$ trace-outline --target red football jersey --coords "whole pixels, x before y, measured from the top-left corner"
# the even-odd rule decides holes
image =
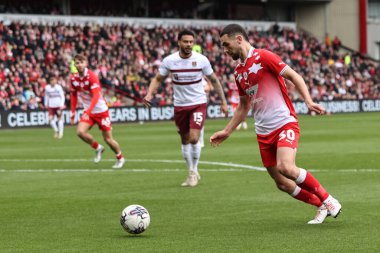
[[[86,68],[82,78],[77,72],[71,76],[71,84],[72,92],[76,92],[79,99],[85,110],[89,108],[93,97],[92,90],[96,89],[101,90],[101,86],[99,81],[97,75],[90,70]],[[91,112],[93,114],[101,113],[107,111],[108,107],[102,95],[100,97],[94,106]]]
[[[293,106],[288,94],[284,79],[281,74],[285,72],[288,66],[283,62],[279,56],[267,50],[261,49],[256,49],[252,47],[249,51],[248,55],[245,61],[237,66],[234,73],[236,83],[238,87],[240,96],[249,96],[252,105],[255,122],[255,126],[257,134],[268,134],[277,129],[290,122],[297,122],[297,117]]]

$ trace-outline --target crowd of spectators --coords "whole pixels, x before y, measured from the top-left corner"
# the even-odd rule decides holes
[[[93,24],[68,26],[59,23],[52,25],[13,23],[6,25],[0,21],[0,110],[27,109],[43,108],[44,87],[51,76],[55,76],[66,92],[66,104],[69,105],[69,79],[73,55],[80,53],[88,56],[89,66],[98,74],[108,101],[111,106],[138,104],[145,95],[150,81],[164,57],[177,50],[177,33],[183,28],[177,27],[137,27],[124,24],[102,25]],[[253,28],[248,30],[250,41],[255,47],[268,49],[280,55],[283,60],[303,76],[314,99],[321,100],[380,98],[380,90],[379,67],[376,63],[361,57],[357,53],[345,52],[340,49],[340,44],[327,39],[321,42],[303,33],[288,29],[280,29],[276,24],[270,31],[257,31]],[[236,63],[221,50],[219,39],[220,27],[198,28],[188,28],[196,33],[196,42],[202,49],[202,53],[208,57],[227,94],[229,82],[233,82],[233,71]],[[154,102],[160,105],[172,104],[173,100],[172,80],[168,77],[160,87]],[[289,93],[294,101],[300,99],[292,84],[288,83]],[[211,90],[210,103],[217,103],[220,98]]]

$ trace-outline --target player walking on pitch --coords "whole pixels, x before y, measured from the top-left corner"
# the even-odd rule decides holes
[[[159,67],[159,71],[152,80],[149,86],[148,92],[144,99],[144,105],[150,106],[153,95],[157,90],[160,84],[170,73],[172,74],[174,94],[174,119],[180,135],[182,144],[181,149],[189,171],[189,174],[185,182],[180,185],[185,186],[196,186],[200,177],[198,170],[198,164],[201,152],[201,145],[199,142],[200,132],[204,125],[206,115],[207,99],[202,82],[203,76],[207,76],[221,100],[221,110],[227,117],[228,111],[227,104],[222,87],[214,72],[208,59],[203,55],[192,51],[192,47],[194,42],[194,35],[191,31],[183,30],[178,35],[178,41],[179,51],[167,56]]]
[[[263,164],[279,189],[289,194],[295,198],[317,207],[317,215],[308,224],[321,224],[327,216],[337,217],[341,211],[341,204],[327,192],[313,175],[304,169],[297,167],[295,163],[296,152],[300,130],[296,114],[286,90],[284,78],[292,82],[302,96],[309,110],[321,114],[325,114],[325,109],[312,101],[306,85],[302,77],[282,61],[280,57],[269,51],[255,48],[249,43],[247,34],[241,26],[236,24],[232,24],[225,27],[220,34],[220,38],[224,52],[236,60],[240,59],[240,63],[236,68],[234,73],[240,96],[240,102],[233,117],[223,130],[216,132],[210,137],[210,141],[213,146],[218,146],[229,137],[239,124],[243,121],[251,107],[254,115],[256,132]]]
[[[62,119],[62,111],[64,108],[65,102],[65,98],[62,86],[58,84],[55,77],[51,77],[48,84],[45,88],[44,104],[48,111],[48,116],[49,122],[54,131],[54,138],[59,138],[60,140],[63,136],[64,127],[64,123]]]
[[[108,107],[101,93],[101,87],[97,75],[87,68],[87,59],[82,55],[79,54],[74,57],[75,66],[78,72],[73,74],[70,79],[71,81],[71,124],[74,124],[75,115],[78,98],[84,108],[84,112],[80,118],[77,128],[77,134],[82,140],[90,145],[96,150],[96,155],[94,161],[96,163],[100,162],[104,148],[101,144],[99,144],[89,132],[93,125],[97,124],[102,132],[103,138],[116,155],[117,160],[113,168],[117,169],[123,167],[125,160],[123,156],[119,145],[114,139],[112,135],[112,125],[109,116]]]

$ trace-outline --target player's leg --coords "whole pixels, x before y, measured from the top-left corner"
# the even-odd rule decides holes
[[[317,196],[325,205],[333,217],[337,217],[341,211],[341,204],[329,194],[314,176],[309,172],[302,168],[298,168],[295,164],[295,152],[292,148],[286,147],[279,147],[277,150],[277,163],[276,167],[282,175],[292,180],[301,188]]]
[[[189,171],[192,167],[191,147],[189,141],[189,126],[188,117],[189,111],[185,109],[187,108],[181,107],[175,107],[174,114],[174,120],[179,134],[181,139],[181,151],[187,167]]]
[[[113,168],[117,169],[122,168],[125,163],[125,159],[123,156],[120,146],[117,141],[113,138],[112,131],[113,130],[110,130],[106,131],[102,131],[103,137],[103,138],[110,148],[112,149],[116,156],[116,162],[113,166]]]
[[[275,182],[278,189],[282,191],[287,193],[296,199],[317,207],[321,207],[322,203],[318,197],[311,193],[297,186],[295,182],[294,181],[289,179],[280,173],[276,168],[272,167],[267,169],[268,172]]]
[[[94,123],[94,122],[91,118],[87,118],[85,119],[81,117],[77,127],[77,133],[78,137],[88,144],[94,149],[96,154],[95,155],[94,162],[96,163],[100,162],[102,154],[104,151],[104,147],[95,140],[93,136],[89,133],[89,131],[92,127]]]
[[[308,171],[302,168],[296,168],[298,169],[297,174],[298,172],[298,175],[295,180],[296,184],[300,187],[307,190],[312,193],[319,197],[320,201],[321,200],[328,210],[331,216],[335,218],[340,214],[342,207],[338,200],[337,200],[330,195],[313,175]]]
[[[50,108],[48,108],[48,117],[49,123],[52,128],[54,131],[54,138],[58,138],[58,130],[55,118],[54,115],[55,117],[54,109]]]
[[[248,129],[248,125],[246,121],[246,119],[241,123],[244,130],[247,130]]]
[[[188,176],[185,181],[180,186],[195,186],[198,182],[198,178],[192,170],[193,166],[192,149],[192,144],[190,144],[190,129],[189,116],[191,112],[191,107],[175,107],[174,114],[174,120],[181,138],[181,150],[189,172]]]
[[[196,106],[190,115],[189,122],[190,133],[189,134],[189,141],[191,145],[192,161],[192,169],[190,170],[196,174],[198,179],[200,179],[200,176],[198,170],[198,164],[200,159],[201,153],[201,146],[199,140],[201,135],[201,131],[204,127],[204,126],[206,115],[207,104],[201,104]]]
[[[62,117],[62,110],[58,110],[56,116],[57,116],[58,126],[58,137],[60,140],[63,136],[64,127],[64,123]]]
[[[109,112],[107,109],[107,111],[100,113],[91,115],[91,119],[98,125],[100,130],[102,131],[103,139],[116,155],[116,162],[113,166],[112,168],[118,169],[123,167],[125,160],[121,151],[120,145],[118,143],[113,137],[112,132],[112,124],[109,116]]]
[[[278,189],[287,193],[296,199],[317,207],[317,211],[323,208],[325,209],[319,212],[318,221],[319,223],[323,222],[327,215],[327,211],[319,198],[310,192],[297,186],[295,182],[287,177],[280,173],[280,170],[276,166],[278,162],[277,153],[277,143],[276,145],[277,136],[281,131],[272,135],[264,136],[257,136],[259,144],[262,161],[267,170],[270,175],[274,180]],[[289,147],[289,154],[287,157],[290,162],[288,163],[294,163],[295,157],[295,150]]]
[[[201,151],[201,145],[199,141],[201,131],[202,130],[198,129],[191,128],[189,134],[189,142],[191,146],[191,150],[192,164],[191,171],[192,171],[196,174],[197,174],[198,179],[200,179],[200,176],[198,170],[198,164],[200,159]]]
[[[203,127],[200,132],[200,133],[199,141],[202,149],[204,146],[204,127]]]
[[[299,134],[299,130],[298,125],[291,123],[284,126],[281,130],[277,144],[276,163],[276,167],[279,172],[286,177],[294,181],[301,188],[317,196],[325,205],[333,217],[337,217],[341,210],[341,206],[339,202],[330,195],[327,192],[314,176],[309,172],[303,169],[298,168],[295,163],[296,149],[298,144]]]
[[[331,214],[322,201],[319,196],[316,195],[315,192],[307,188],[301,187],[297,184],[297,174],[300,169],[295,165],[295,152],[292,148],[286,147],[282,147],[277,150],[277,165],[275,170],[284,177],[291,181],[295,186],[293,193],[290,194],[295,198],[317,207],[317,212],[314,218],[307,223],[310,224],[320,224],[324,222],[325,218]]]

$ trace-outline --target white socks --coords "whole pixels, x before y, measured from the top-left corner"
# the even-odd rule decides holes
[[[192,163],[192,167],[191,170],[195,172],[199,171],[198,170],[198,163],[200,158],[201,150],[201,145],[198,141],[196,144],[190,144],[191,146]]]
[[[197,172],[198,170],[198,164],[200,157],[201,150],[201,146],[199,142],[196,144],[182,144],[181,147],[182,153],[187,165],[188,169],[191,171]]]
[[[182,144],[181,147],[182,153],[188,168],[190,171],[192,168],[192,161],[191,148],[191,144]]]
[[[61,118],[58,122],[58,131],[60,135],[63,135],[64,125],[64,123],[62,119]]]
[[[300,169],[300,173],[298,177],[295,181],[297,185],[298,185],[304,182],[306,178],[307,174],[307,171],[305,169],[301,168]]]
[[[200,132],[199,142],[201,146],[201,148],[204,147],[204,127],[203,127]]]
[[[300,193],[301,189],[300,187],[296,185],[295,189],[292,194],[289,194],[293,197],[295,197]]]
[[[55,132],[58,132],[58,129],[56,124],[56,120],[54,119],[53,118],[50,122],[51,127],[52,127]]]

